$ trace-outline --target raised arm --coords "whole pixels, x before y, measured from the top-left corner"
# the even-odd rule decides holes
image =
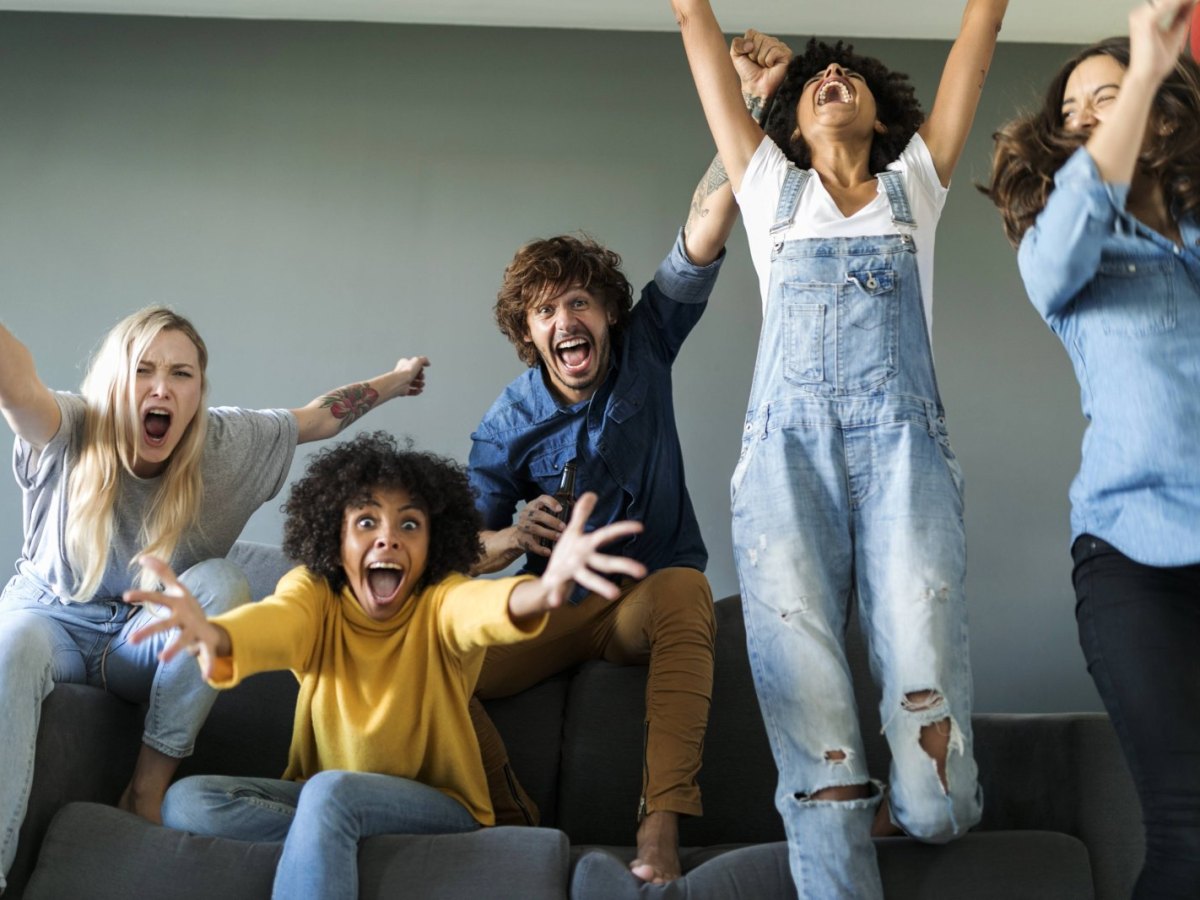
[[[36,449],[44,447],[57,432],[61,422],[61,413],[52,392],[39,380],[30,351],[0,323],[0,411],[16,435]]]
[[[1153,100],[1162,82],[1174,67],[1187,41],[1191,14],[1197,0],[1158,0],[1153,4],[1140,4],[1129,13],[1130,62],[1110,111],[1105,117],[1103,127],[1096,127],[1086,145],[1103,181],[1115,184],[1131,184],[1143,143]]]
[[[742,99],[738,77],[725,46],[725,40],[708,0],[671,0],[700,100],[720,157],[734,190],[740,189],[742,177],[763,136],[762,128],[750,115]]]
[[[685,247],[690,259],[698,265],[707,265],[716,259],[727,240],[736,218],[736,207],[727,172],[718,153],[695,189],[688,218],[684,228]],[[734,38],[730,45],[729,54],[741,82],[740,89],[743,102],[752,119],[761,126],[792,55],[790,48],[777,38],[751,30],[742,38]]]
[[[344,386],[322,395],[301,408],[291,410],[299,422],[298,444],[333,437],[354,421],[360,418],[376,406],[396,397],[413,396],[421,393],[424,387],[424,369],[431,364],[426,357],[401,358],[393,370],[364,382]]]
[[[919,131],[930,152],[941,183],[947,186],[960,157],[973,122],[986,76],[989,69],[1008,0],[968,0],[959,33],[948,55],[930,116]]]

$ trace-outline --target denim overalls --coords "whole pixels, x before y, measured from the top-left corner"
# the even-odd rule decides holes
[[[900,172],[880,172],[898,235],[782,241],[810,173],[792,167],[781,191],[774,225],[770,291],[739,459],[732,481],[734,546],[746,621],[749,657],[767,730],[780,775],[775,801],[788,834],[790,865],[801,900],[883,898],[869,828],[881,797],[839,802],[807,798],[826,787],[867,784],[868,776],[843,638],[851,595],[857,595],[873,673],[882,688],[881,717],[892,753],[890,797],[892,819],[914,837],[939,843],[962,834],[979,820],[981,808],[970,721],[972,697],[964,591],[965,549],[961,471],[950,447],[935,379],[918,275],[913,220]],[[946,791],[919,740],[921,727],[935,722],[949,729]]]

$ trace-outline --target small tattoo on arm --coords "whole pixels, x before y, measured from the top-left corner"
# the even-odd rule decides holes
[[[728,176],[719,156],[716,156],[699,182],[693,195],[689,214],[685,227],[685,235],[690,234],[691,230],[699,219],[706,217],[709,211],[706,202],[710,196],[722,187],[728,180]]]
[[[761,125],[764,121],[766,112],[766,104],[764,98],[745,93],[743,93],[743,99],[752,118]]]
[[[321,398],[321,408],[328,408],[335,419],[339,420],[338,430],[341,430],[370,411],[377,403],[379,396],[377,391],[365,383],[337,389]]]

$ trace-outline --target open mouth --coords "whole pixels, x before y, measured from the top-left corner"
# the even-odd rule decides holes
[[[151,408],[143,416],[143,436],[147,444],[154,447],[159,447],[164,445],[171,422],[171,414],[167,410],[159,408]]]
[[[570,337],[560,342],[555,348],[555,353],[563,369],[570,375],[577,375],[585,372],[590,368],[592,357],[592,342],[583,337]]]
[[[831,103],[850,103],[853,98],[853,92],[847,82],[837,77],[832,77],[823,82],[819,87],[816,96],[816,106],[820,107]]]
[[[380,605],[386,605],[395,599],[404,581],[405,571],[401,566],[391,563],[379,562],[370,564],[367,571],[367,585],[373,601]]]

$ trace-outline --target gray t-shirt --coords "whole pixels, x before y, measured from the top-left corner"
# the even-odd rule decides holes
[[[222,407],[208,409],[209,420],[202,460],[203,494],[199,517],[184,532],[170,564],[179,574],[202,560],[225,557],[253,512],[279,492],[288,474],[298,439],[298,422],[288,410],[252,410]],[[62,600],[68,596],[75,581],[65,555],[68,480],[72,465],[76,464],[83,434],[85,403],[79,395],[69,393],[54,394],[63,417],[58,432],[39,453],[18,437],[14,447],[14,472],[22,493],[24,544],[16,570]],[[143,547],[140,535],[141,525],[161,478],[140,479],[120,469],[112,546],[101,584],[94,597],[118,597],[132,586],[139,573],[128,564]]]

